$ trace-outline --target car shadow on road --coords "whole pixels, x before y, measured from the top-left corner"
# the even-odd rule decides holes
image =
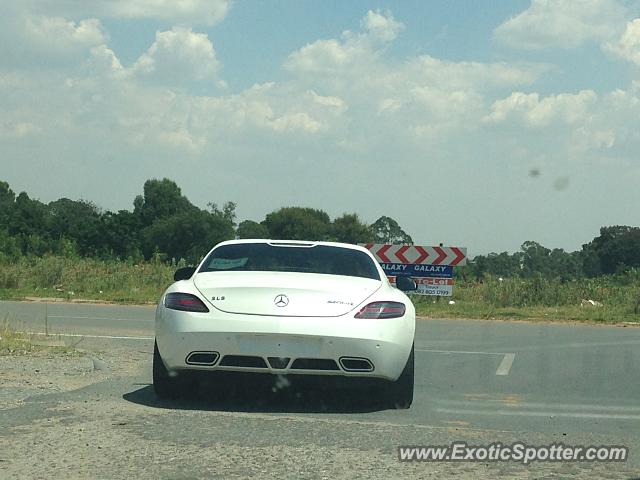
[[[234,412],[273,413],[366,413],[386,410],[393,408],[376,400],[376,394],[367,388],[349,388],[345,389],[316,387],[312,388],[289,385],[277,388],[256,384],[244,384],[240,388],[227,385],[223,389],[201,383],[184,390],[178,399],[162,399],[157,396],[151,384],[123,395],[123,399],[136,404],[163,409],[200,410]]]

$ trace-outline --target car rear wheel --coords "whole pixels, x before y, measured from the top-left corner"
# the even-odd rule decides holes
[[[160,398],[176,398],[180,395],[181,391],[178,379],[177,377],[171,377],[162,360],[156,343],[154,341],[153,372],[153,385],[156,395]]]
[[[403,371],[398,379],[387,386],[384,397],[388,405],[393,408],[400,409],[409,409],[412,403],[414,392],[414,346],[412,346],[411,351]]]

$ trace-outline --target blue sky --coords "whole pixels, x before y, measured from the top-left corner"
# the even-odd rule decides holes
[[[419,244],[445,243],[468,247],[470,254],[517,249],[526,239],[574,251],[595,236],[602,225],[639,224],[640,183],[640,20],[637,0],[523,0],[504,2],[449,1],[429,2],[302,1],[152,0],[27,0],[0,7],[0,178],[46,202],[62,197],[90,199],[104,209],[127,209],[147,178],[172,177],[194,203],[236,201],[239,219],[261,220],[266,213],[289,204],[325,209],[332,216],[355,211],[368,223],[385,214],[397,219]]]

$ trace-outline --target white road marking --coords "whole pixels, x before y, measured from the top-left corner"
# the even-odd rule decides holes
[[[640,421],[640,414],[626,414],[586,412],[582,413],[576,412],[552,411],[533,411],[511,410],[492,410],[462,409],[436,408],[435,410],[439,412],[458,415],[462,414],[477,415],[487,415],[515,416],[538,417],[546,417],[551,418],[556,417],[579,418],[609,419],[626,420],[636,420]]]
[[[132,336],[122,336],[102,335],[80,334],[51,333],[49,333],[48,336],[73,337],[97,338],[112,339],[118,339],[141,340],[154,340],[154,337]],[[47,336],[47,334],[43,332],[24,332],[30,335],[36,335]]]
[[[509,375],[509,373],[515,358],[515,353],[508,353],[504,355],[503,359],[495,373],[498,376],[504,376]]]
[[[57,315],[48,315],[47,319],[48,318],[66,319],[91,320],[121,321],[127,321],[131,322],[132,321],[137,322],[135,321],[144,322],[153,322],[153,319],[135,319],[127,318],[105,317],[79,316]]]
[[[530,351],[550,350],[551,349],[565,349],[572,348],[570,349],[586,348],[609,347],[632,346],[640,345],[640,340],[619,340],[621,341],[605,342],[590,342],[580,343],[576,342],[538,345],[531,345],[519,347],[517,348],[519,352]]]
[[[632,412],[640,414],[640,406],[629,405],[625,406],[621,405],[582,404],[560,403],[528,402],[521,402],[517,400],[510,401],[505,399],[458,400],[452,399],[446,399],[437,399],[431,400],[437,403],[449,406],[453,405],[458,406],[468,406],[472,404],[475,406],[481,406],[485,409],[490,409],[496,406],[502,407],[506,406],[513,410],[522,409],[555,410],[563,410],[586,411],[590,410],[596,412],[619,412],[628,413]]]
[[[415,351],[422,352],[432,353],[449,354],[465,354],[488,355],[498,355],[503,356],[508,354],[501,352],[492,352],[470,351],[448,350],[419,349],[415,349]]]
[[[515,358],[515,353],[493,352],[471,351],[447,350],[419,349],[415,350],[419,352],[446,354],[461,354],[484,355],[497,355],[504,356],[495,374],[501,376],[505,376],[509,375],[510,370]]]

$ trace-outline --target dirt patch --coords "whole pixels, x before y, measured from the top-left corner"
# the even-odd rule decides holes
[[[0,410],[13,408],[24,403],[26,399],[38,395],[77,389],[93,383],[105,376],[94,370],[93,363],[90,358],[76,354],[55,354],[43,351],[26,354],[6,355],[0,356]]]

